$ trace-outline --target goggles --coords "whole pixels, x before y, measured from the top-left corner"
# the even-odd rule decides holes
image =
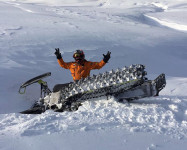
[[[74,56],[74,58],[81,57],[81,54],[77,53],[75,53]]]

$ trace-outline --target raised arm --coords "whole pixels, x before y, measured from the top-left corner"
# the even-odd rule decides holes
[[[105,55],[103,54],[104,57],[103,60],[102,60],[99,62],[90,62],[90,65],[91,69],[99,69],[103,67],[108,61],[110,58],[110,56],[111,52],[107,51],[109,52]]]
[[[99,62],[89,62],[89,65],[91,70],[95,69],[99,69],[103,67],[106,63],[102,60]]]
[[[70,63],[67,63],[63,61],[59,48],[55,48],[55,50],[56,50],[54,54],[56,55],[57,59],[58,62],[60,66],[66,69],[69,69]]]

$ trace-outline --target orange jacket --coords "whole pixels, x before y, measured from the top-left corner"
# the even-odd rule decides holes
[[[86,61],[85,59],[84,65],[81,65],[76,62],[69,62],[67,63],[62,60],[64,59],[58,59],[58,62],[60,66],[66,69],[69,69],[71,72],[71,74],[73,78],[73,80],[80,80],[81,78],[85,78],[90,75],[90,71],[94,69],[99,69],[103,67],[106,63],[103,60],[99,62],[94,62]]]

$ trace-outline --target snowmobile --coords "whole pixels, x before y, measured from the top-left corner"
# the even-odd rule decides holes
[[[49,109],[56,111],[54,112],[74,111],[78,110],[79,106],[81,106],[84,101],[91,101],[104,96],[108,99],[109,96],[113,96],[119,101],[127,100],[129,102],[139,99],[147,97],[159,96],[159,92],[166,86],[165,74],[161,74],[154,80],[150,80],[146,77],[147,73],[145,70],[145,66],[140,64],[128,66],[121,69],[113,70],[88,77],[75,82],[71,82],[66,84],[61,84],[55,85],[52,92],[48,87],[47,82],[43,81],[43,78],[51,76],[51,72],[45,73],[29,80],[20,86],[19,93],[24,94],[26,90],[26,87],[34,83],[39,83],[41,87],[40,96],[39,100],[35,102],[33,106],[29,109],[19,113],[26,114],[40,114],[44,112]]]

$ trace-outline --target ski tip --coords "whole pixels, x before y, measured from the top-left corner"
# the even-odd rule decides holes
[[[40,107],[37,107],[33,108],[20,112],[22,114],[41,114],[45,112],[44,108]]]

